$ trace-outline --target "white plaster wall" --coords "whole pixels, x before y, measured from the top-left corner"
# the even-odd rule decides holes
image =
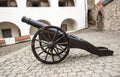
[[[15,38],[6,38],[4,39],[6,43],[6,45],[14,44],[15,42]]]
[[[50,4],[50,7],[26,7],[26,0],[16,0],[17,4],[18,7],[3,7],[5,8],[0,7],[0,22],[8,21],[11,22],[15,23],[19,28],[21,31],[21,35],[29,35],[30,33],[30,26],[26,24],[21,22],[21,20],[22,16],[26,16],[36,20],[46,20],[51,23],[51,25],[59,26],[59,28],[61,24],[65,19],[70,18],[76,20],[77,24],[76,30],[82,29],[86,27],[85,24],[85,19],[87,14],[85,13],[87,9],[85,11],[85,5],[86,7],[85,2],[87,0],[75,0],[75,5],[77,6],[73,7],[58,7],[58,0],[49,0]]]

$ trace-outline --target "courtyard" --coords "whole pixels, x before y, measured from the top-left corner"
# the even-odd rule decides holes
[[[83,50],[79,49],[70,49],[70,53],[69,54],[65,60],[57,64],[51,64],[53,65],[48,64],[44,64],[38,61],[33,55],[30,45],[24,48],[20,49],[16,51],[0,57],[0,77],[120,77],[120,38],[120,31],[100,31],[96,30],[96,27],[91,27],[88,29],[86,29],[71,33],[83,39],[88,41],[94,45],[97,46],[104,46],[114,51],[114,55],[113,56],[109,56],[101,57],[91,54]]]

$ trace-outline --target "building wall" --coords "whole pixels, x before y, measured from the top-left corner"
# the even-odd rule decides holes
[[[10,26],[13,30],[14,31],[13,36],[14,35],[10,40],[10,38],[6,39],[2,38],[2,36],[0,36],[0,42],[8,44],[16,43],[15,42],[22,39],[23,40],[27,38],[27,39],[32,37],[30,36],[25,36],[27,35],[34,34],[30,32],[35,32],[33,31],[29,31],[31,30],[31,26],[22,22],[21,23],[21,19],[24,15],[25,16],[29,17],[35,20],[43,20],[48,21],[51,25],[61,27],[61,24],[65,21],[63,20],[71,19],[76,22],[73,26],[74,29],[70,29],[72,31],[74,31],[82,29],[88,27],[87,24],[87,0],[73,0],[75,5],[76,6],[68,7],[59,7],[58,2],[60,1],[58,0],[48,0],[50,6],[48,7],[27,7],[27,0],[16,0],[17,6],[18,7],[0,7],[0,23],[5,22],[10,22],[16,25],[16,27],[12,28],[9,24],[9,28]],[[21,36],[18,35],[17,31],[15,31],[16,30],[19,29],[20,31]],[[7,42],[9,41],[11,40],[11,42]],[[16,32],[17,34],[17,35],[15,34]],[[71,28],[71,26],[69,27]],[[17,37],[18,36],[20,37]],[[13,38],[14,37],[16,38]]]
[[[115,0],[113,1],[107,5],[103,7],[104,11],[104,23],[105,27],[104,25],[105,30],[120,30],[120,0]]]
[[[51,7],[26,7],[26,2],[28,1],[24,0],[25,1],[20,0],[16,0],[17,4],[17,7],[3,7],[5,8],[0,7],[0,11],[1,11],[0,15],[1,19],[0,17],[0,22],[8,21],[9,22],[15,23],[17,25],[21,32],[21,35],[29,35],[30,33],[30,26],[26,24],[21,22],[21,20],[22,16],[26,16],[36,20],[46,20],[50,22],[52,26],[53,25],[60,27],[60,26],[64,19],[71,18],[75,20],[77,22],[76,27],[74,30],[77,30],[82,29],[86,27],[85,22],[86,13],[84,12],[86,12],[85,8],[86,4],[85,6],[85,0],[74,0],[75,2],[75,7],[58,7],[58,0],[49,0],[50,6]]]
[[[120,0],[111,0],[111,2],[108,2],[106,5],[102,6],[102,2],[101,1],[103,0],[96,0],[96,4],[97,12],[100,11],[101,12],[103,16],[102,19],[103,25],[99,25],[104,27],[102,28],[105,30],[120,30],[120,21],[119,23],[120,19]]]

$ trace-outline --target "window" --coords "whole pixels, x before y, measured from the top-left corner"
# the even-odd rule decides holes
[[[0,0],[0,7],[17,7],[17,4],[15,0]]]
[[[11,29],[2,29],[2,34],[3,38],[13,37],[12,36]]]
[[[69,6],[75,6],[74,3],[74,1],[72,0],[59,0],[59,5],[60,7]]]
[[[50,6],[48,0],[27,0],[27,7],[49,7]]]
[[[15,1],[13,0],[12,0],[9,2],[9,6],[12,7],[17,7],[17,5]]]
[[[7,1],[0,1],[0,7],[7,7],[8,6]]]
[[[61,7],[65,6],[65,1],[59,1],[59,6]]]
[[[39,2],[32,2],[32,7],[39,7]]]

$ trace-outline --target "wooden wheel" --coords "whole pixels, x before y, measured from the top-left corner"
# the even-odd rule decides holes
[[[32,40],[32,45],[31,43],[33,53],[36,58],[40,61],[47,64],[53,64],[58,63],[65,59],[66,56],[68,55],[70,47],[69,49],[69,41],[67,36],[65,32],[61,29],[57,27],[52,26],[48,26],[43,28],[42,28],[37,31],[34,36]]]

